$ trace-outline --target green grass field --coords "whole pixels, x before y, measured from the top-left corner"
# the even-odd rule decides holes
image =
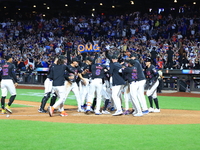
[[[59,150],[63,149],[72,150],[91,150],[89,149],[98,150],[170,150],[196,150],[200,149],[199,138],[200,140],[199,128],[200,130],[200,124],[172,125],[124,125],[90,124],[82,124],[43,122],[33,121],[11,120],[3,120],[1,117],[0,122],[0,136],[1,140],[0,149],[5,150],[41,150],[39,149],[50,150],[55,149]],[[195,110],[200,110],[200,98],[173,97],[158,96],[161,109],[172,109]],[[43,96],[43,90],[27,90],[17,89],[17,95],[16,99],[19,100],[35,101],[40,102]],[[71,92],[68,100],[67,98],[66,104],[71,105],[76,105],[76,100],[74,100],[74,96]]]

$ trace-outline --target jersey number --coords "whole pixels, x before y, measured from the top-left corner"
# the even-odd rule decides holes
[[[101,70],[99,69],[96,70],[96,75],[100,75]]]
[[[8,75],[8,68],[4,68],[3,71],[3,75],[6,76]]]

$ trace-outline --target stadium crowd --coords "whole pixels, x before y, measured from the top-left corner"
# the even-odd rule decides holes
[[[142,14],[138,12],[133,13],[119,16],[97,16],[93,17],[89,16],[76,16],[53,18],[49,20],[45,19],[42,15],[38,15],[34,20],[24,21],[17,20],[13,21],[8,19],[0,23],[0,62],[4,62],[4,56],[8,55],[12,55],[17,70],[22,71],[33,70],[38,67],[48,67],[53,61],[54,56],[62,54],[72,58],[78,55],[83,59],[88,55],[93,55],[93,53],[85,53],[80,54],[77,49],[79,44],[98,44],[103,58],[105,51],[109,51],[114,52],[118,51],[121,55],[119,59],[125,59],[130,53],[128,52],[136,52],[142,64],[147,57],[151,57],[154,65],[158,68],[165,69],[200,69],[200,20],[199,16],[184,15],[172,16],[171,14],[165,15],[148,13],[150,14]]]

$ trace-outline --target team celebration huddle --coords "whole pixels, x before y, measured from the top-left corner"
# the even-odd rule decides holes
[[[44,83],[45,90],[45,94],[41,102],[38,112],[43,113],[47,113],[48,111],[50,117],[54,116],[54,112],[60,112],[60,116],[69,116],[65,110],[64,105],[68,98],[70,91],[74,92],[78,107],[77,111],[88,115],[92,113],[96,115],[103,115],[108,114],[115,116],[131,114],[136,117],[142,116],[149,113],[160,112],[157,96],[157,88],[159,84],[158,78],[159,76],[158,72],[152,62],[151,58],[147,57],[145,60],[144,67],[140,62],[140,55],[136,53],[125,53],[123,59],[120,55],[120,52],[116,51],[106,51],[102,52],[80,53],[76,56],[68,55],[69,56],[61,55],[55,57],[54,61],[50,67],[47,77]],[[146,95],[148,96],[150,106],[148,109],[144,92],[145,87],[147,87]],[[50,105],[47,110],[44,109],[49,98],[50,100]],[[123,102],[124,101],[125,106],[122,106]],[[128,109],[132,107],[131,111]],[[129,104],[133,104],[130,107]]]

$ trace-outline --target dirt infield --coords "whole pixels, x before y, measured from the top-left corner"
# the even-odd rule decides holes
[[[37,110],[40,104],[40,103],[36,102],[32,102],[17,100],[15,100],[14,103],[17,104],[29,105],[33,107],[13,108],[13,114],[10,115],[10,117],[6,117],[6,115],[0,115],[0,119],[6,119],[27,120],[41,121],[52,122],[75,123],[96,124],[144,124],[142,125],[149,124],[199,124],[200,122],[200,111],[178,110],[161,109],[161,113],[150,113],[141,117],[134,117],[131,115],[114,116],[110,115],[97,115],[93,114],[87,115],[83,113],[78,113],[77,111],[77,107],[73,106],[65,106],[68,116],[64,117],[59,117],[59,113],[55,113],[53,117],[49,117],[48,113],[38,113]],[[167,96],[196,97],[200,97],[200,94],[174,92],[176,93],[162,93],[158,95]],[[42,87],[31,86],[20,86],[17,88],[30,89],[45,89],[41,86]]]

